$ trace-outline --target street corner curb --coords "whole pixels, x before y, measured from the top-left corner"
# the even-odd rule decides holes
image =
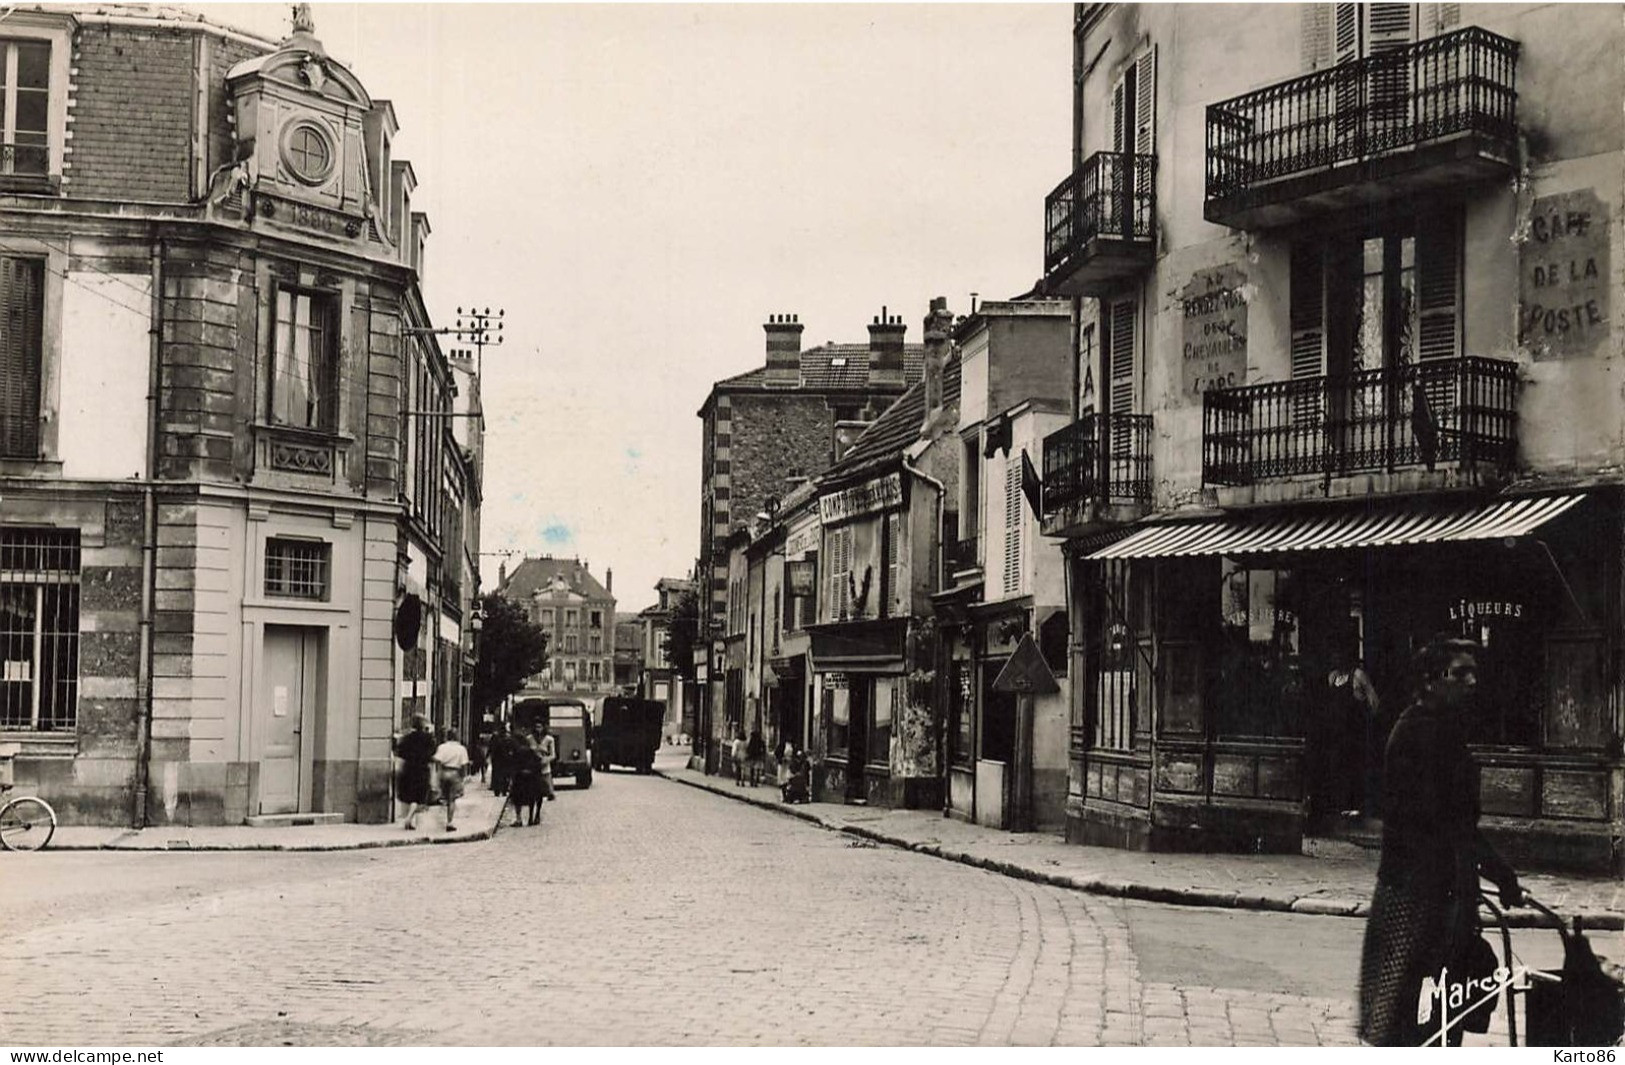
[[[1298,897],[1265,893],[1245,893],[1237,892],[1235,907],[1241,909],[1286,912],[1290,912]]]
[[[1349,917],[1356,916],[1361,904],[1360,899],[1327,897],[1306,897],[1299,898],[1290,905],[1290,912],[1308,915],[1316,915]]]

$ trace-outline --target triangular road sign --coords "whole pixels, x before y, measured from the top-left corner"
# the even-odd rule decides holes
[[[1026,633],[1022,638],[1016,649],[991,686],[995,692],[1010,692],[1029,695],[1054,693],[1060,691],[1058,682],[1045,661],[1030,633]]]

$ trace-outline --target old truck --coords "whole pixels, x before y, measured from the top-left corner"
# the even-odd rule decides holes
[[[651,770],[662,739],[662,727],[666,711],[666,704],[660,701],[618,696],[604,698],[599,708],[599,719],[594,732],[593,753],[595,768],[606,771],[612,765],[632,768],[643,774]]]

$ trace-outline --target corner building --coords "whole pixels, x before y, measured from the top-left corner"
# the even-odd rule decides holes
[[[1621,471],[1625,416],[1620,394],[1625,172],[1625,21],[1619,4],[1083,5],[1075,7],[1073,170],[1046,199],[1044,289],[1073,299],[1073,423],[1044,441],[1044,530],[1068,555],[1074,686],[1067,822],[1073,840],[1152,849],[1297,850],[1305,834],[1370,834],[1378,808],[1382,739],[1409,699],[1411,653],[1436,633],[1471,636],[1485,647],[1473,738],[1486,831],[1522,861],[1619,872],[1623,865]],[[1352,659],[1363,661],[1380,707],[1355,728],[1328,727],[1331,676]]]
[[[411,207],[411,167],[389,157],[395,114],[320,46],[301,4],[291,36],[278,45],[198,20],[134,9],[11,10],[0,27],[6,94],[0,180],[0,660],[0,741],[19,744],[17,784],[50,800],[68,823],[220,824],[258,816],[321,812],[375,822],[391,816],[391,739],[409,683],[423,699],[438,683],[424,659],[446,660],[466,592],[463,508],[477,504],[478,450],[454,446],[445,419],[406,413],[449,410],[452,373],[432,334],[418,282],[428,221]],[[410,593],[420,599],[417,668],[397,651],[391,624]]]

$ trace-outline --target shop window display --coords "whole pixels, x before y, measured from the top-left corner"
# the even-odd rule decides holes
[[[1225,558],[1221,565],[1221,649],[1217,689],[1214,693],[1219,735],[1229,737],[1277,737],[1301,735],[1310,697],[1300,646],[1300,629],[1294,573],[1286,569],[1250,568]]]

